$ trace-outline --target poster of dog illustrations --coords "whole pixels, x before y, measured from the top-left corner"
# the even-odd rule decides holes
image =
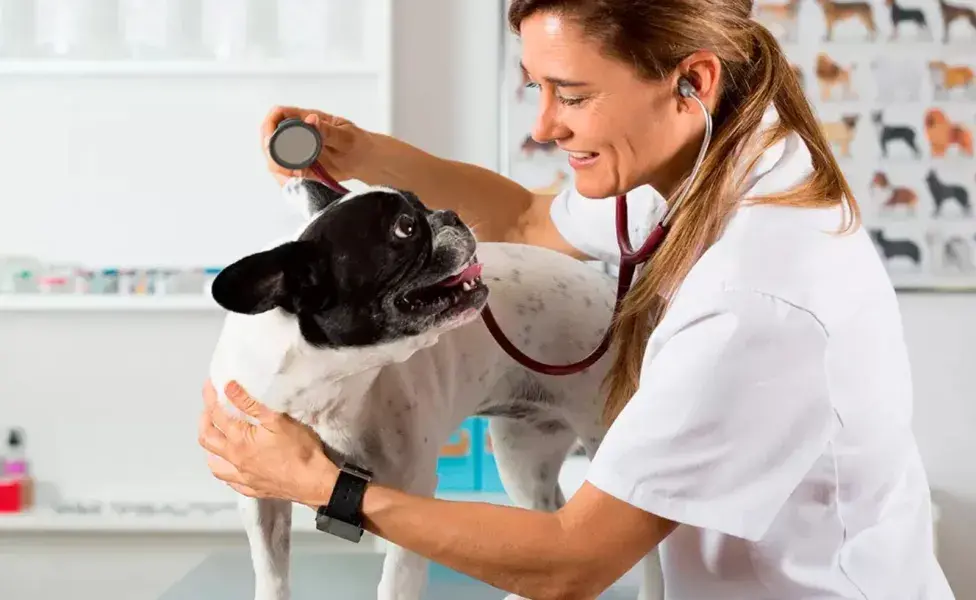
[[[976,161],[973,138],[976,133],[976,0],[754,0],[753,17],[774,33],[786,52],[860,205],[863,225],[868,230],[896,288],[900,290],[976,291]],[[537,90],[525,87],[519,64],[518,39],[503,25],[501,173],[532,189],[554,192],[572,184],[565,154],[553,145],[534,142],[531,133],[537,110]]]

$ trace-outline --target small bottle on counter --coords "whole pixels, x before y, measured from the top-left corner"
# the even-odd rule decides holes
[[[33,483],[29,470],[25,447],[23,430],[19,428],[13,428],[9,430],[0,473],[0,513],[13,513],[25,511],[33,505]]]

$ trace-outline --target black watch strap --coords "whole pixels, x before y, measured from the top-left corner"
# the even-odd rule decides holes
[[[366,469],[353,465],[345,464],[341,468],[328,505],[319,507],[316,517],[316,527],[321,531],[329,533],[353,542],[359,542],[363,534],[361,507],[366,488],[372,477],[372,473]]]

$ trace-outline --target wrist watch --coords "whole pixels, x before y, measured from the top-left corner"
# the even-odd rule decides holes
[[[373,474],[367,469],[346,463],[341,468],[328,504],[319,507],[316,513],[316,529],[331,534],[355,543],[360,541],[364,532],[363,528],[362,503],[367,484],[371,481]]]

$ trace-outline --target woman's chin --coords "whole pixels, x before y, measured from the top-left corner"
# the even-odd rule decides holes
[[[602,199],[617,195],[616,186],[612,185],[606,177],[596,177],[591,173],[577,175],[574,179],[576,190],[583,197],[594,199]]]

